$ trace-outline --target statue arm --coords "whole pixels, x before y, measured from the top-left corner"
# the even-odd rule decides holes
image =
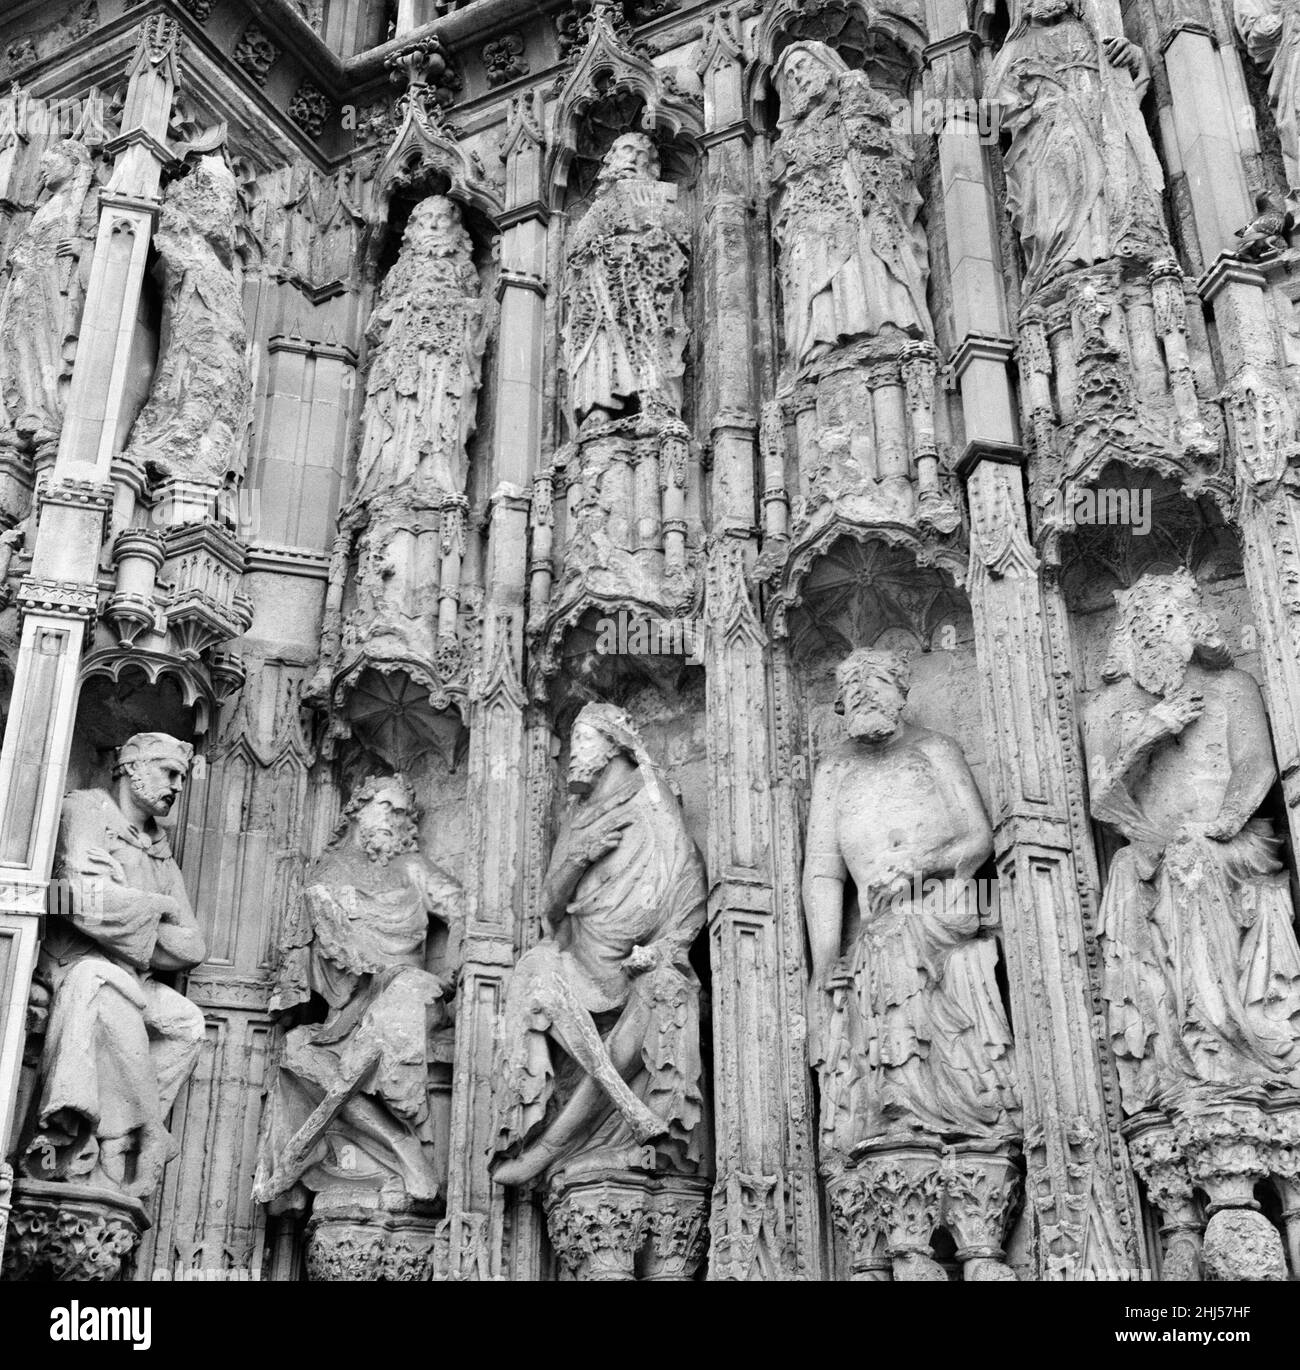
[[[1275,58],[1281,44],[1283,27],[1282,15],[1277,5],[1270,0],[1234,0],[1233,13],[1235,24],[1245,43],[1252,60],[1267,68]]]
[[[927,869],[924,874],[968,880],[993,851],[993,834],[983,801],[961,747],[951,738],[938,737],[932,750],[937,772],[943,785],[949,815],[952,821],[952,835],[933,856],[933,869]]]
[[[1128,787],[1129,777],[1140,767],[1144,767],[1153,751],[1168,738],[1178,733],[1199,715],[1202,707],[1200,696],[1186,690],[1178,690],[1145,713],[1140,726],[1125,741],[1119,738],[1113,703],[1104,693],[1085,718],[1085,736],[1091,809],[1095,818],[1114,827],[1130,841],[1144,840],[1154,835],[1147,832],[1144,818]]]
[[[154,950],[163,915],[176,916],[176,902],[171,896],[127,887],[122,868],[108,850],[107,812],[93,793],[74,793],[65,800],[60,838],[60,873],[69,884],[71,896],[66,916],[86,936],[141,970],[149,967]]]
[[[816,773],[809,816],[803,875],[803,904],[810,946],[813,985],[821,982],[839,957],[842,932],[844,888],[847,872],[836,834],[836,806],[839,773],[832,765],[823,764]]]
[[[199,964],[205,959],[207,952],[205,941],[190,903],[179,869],[172,865],[171,894],[176,906],[174,911],[164,911],[158,930],[158,934],[151,965],[153,969],[164,972],[187,970]]]
[[[1277,773],[1262,696],[1253,679],[1244,676],[1233,681],[1226,695],[1228,731],[1228,747],[1231,773],[1219,814],[1206,831],[1208,836],[1222,841],[1234,837],[1256,813],[1276,779]]]

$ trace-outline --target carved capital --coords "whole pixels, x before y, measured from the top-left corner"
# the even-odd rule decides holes
[[[573,1279],[584,1281],[633,1281],[636,1256],[649,1229],[646,1193],[639,1187],[609,1181],[570,1189],[547,1204],[548,1234],[557,1255]]]
[[[14,1184],[3,1261],[3,1280],[41,1278],[62,1281],[117,1281],[149,1223],[140,1202],[104,1188],[21,1179]]]

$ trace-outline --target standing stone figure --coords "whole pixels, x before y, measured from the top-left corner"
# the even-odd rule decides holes
[[[778,175],[782,189],[773,227],[781,250],[780,271],[787,353],[797,367],[814,359],[848,339],[878,335],[889,325],[912,338],[932,334],[925,297],[928,262],[926,242],[918,217],[922,201],[915,184],[910,150],[904,137],[891,128],[895,108],[885,96],[872,88],[865,73],[852,71],[833,49],[820,42],[795,42],[783,51],[772,74],[781,99]]]
[[[384,279],[366,334],[372,352],[367,378],[361,445],[357,461],[354,498],[367,498],[383,490],[410,485],[415,493],[463,494],[467,475],[466,444],[474,428],[488,322],[478,275],[472,260],[472,245],[455,202],[438,194],[421,201],[410,214],[397,261]]]
[[[158,360],[148,400],[133,426],[127,454],[160,476],[219,486],[242,473],[252,401],[247,334],[239,269],[234,250],[239,203],[234,175],[220,155],[202,155],[188,174],[171,182],[164,196],[160,225],[155,235],[163,300]]]
[[[6,266],[0,298],[0,445],[27,451],[55,446],[61,429],[63,409],[62,385],[67,365],[65,349],[76,330],[88,276],[90,233],[82,218],[94,177],[90,154],[84,143],[66,138],[45,152],[40,161],[42,186],[48,194],[13,247]]]
[[[112,791],[78,790],[65,798],[55,863],[64,896],[41,949],[37,980],[53,997],[40,1063],[41,1086],[35,1133],[24,1148],[24,1168],[31,1177],[105,1185],[141,1200],[155,1190],[173,1145],[164,1123],[178,1092],[196,1064],[205,1030],[200,1009],[154,976],[188,970],[204,960],[206,949],[160,821],[169,813],[181,791],[193,753],[191,746],[163,733],[139,733],[119,749]]]
[[[550,935],[522,957],[511,976],[503,1015],[497,1071],[497,1183],[518,1186],[579,1156],[616,1156],[654,1140],[663,1166],[690,1174],[704,1159],[698,981],[687,960],[689,947],[704,924],[706,890],[702,860],[685,827],[679,804],[645,751],[628,715],[609,705],[592,702],[581,711],[571,733],[568,786],[575,800],[564,821],[543,884],[542,911]]]
[[[660,162],[653,141],[644,133],[627,133],[616,138],[603,162],[596,199],[572,233],[568,249],[566,294],[569,304],[564,340],[565,363],[569,378],[571,413],[579,424],[596,410],[606,417],[629,411],[637,400],[641,412],[656,418],[681,416],[683,355],[687,335],[682,292],[688,269],[689,225],[677,202],[677,186],[660,181]]]
[[[345,808],[333,840],[309,872],[295,920],[285,938],[272,1010],[287,1011],[317,995],[325,1004],[325,1021],[289,1030],[263,1122],[254,1197],[277,1212],[306,1207],[307,1192],[375,1190],[389,1209],[434,1200],[439,1194],[428,1092],[432,1035],[446,1025],[463,924],[459,885],[417,850],[417,810],[411,785],[400,776],[367,779]],[[449,935],[439,953],[445,974],[428,971],[431,917],[444,925]]]
[[[1072,269],[1122,257],[1148,263],[1171,254],[1161,210],[1163,176],[1138,105],[1149,78],[1140,49],[1122,37],[1097,38],[1077,9],[1077,0],[1017,0],[1010,31],[996,59],[990,79],[989,99],[1000,107],[1001,129],[1012,138],[1004,159],[1008,209],[1026,257],[1025,294]]]
[[[1293,907],[1270,821],[1258,812],[1277,775],[1261,693],[1252,676],[1231,667],[1228,650],[1188,571],[1145,575],[1130,589],[1116,594],[1120,617],[1103,675],[1107,683],[1085,714],[1092,813],[1129,841],[1112,860],[1101,912],[1105,996],[1124,1109],[1129,1115],[1153,1106],[1167,1111],[1208,1085],[1227,1091],[1252,1084],[1269,1088],[1300,1087],[1300,953],[1293,928]]]
[[[980,795],[959,745],[949,737],[901,721],[909,686],[908,660],[892,651],[857,650],[838,667],[839,701],[850,735],[816,770],[810,807],[802,893],[813,961],[809,1000],[810,1044],[823,1081],[822,1137],[826,1155],[847,1159],[864,1148],[962,1138],[1017,1139],[1020,1132],[1011,1035],[995,979],[997,943],[981,929],[981,910],[970,878],[992,852],[992,833]],[[845,907],[845,882],[856,884],[856,916]]]
[[[1286,0],[1234,0],[1233,9],[1236,26],[1252,59],[1270,76],[1268,95],[1273,110],[1284,162],[1289,193],[1300,191],[1300,11]]]

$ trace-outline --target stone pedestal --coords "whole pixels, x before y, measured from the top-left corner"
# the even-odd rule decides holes
[[[413,1208],[395,1212],[340,1196],[330,1199],[319,1195],[307,1226],[306,1263],[308,1279],[314,1282],[424,1282],[438,1278],[446,1264],[446,1251],[440,1252],[439,1220],[430,1212]]]
[[[850,1243],[853,1280],[944,1281],[949,1277],[931,1253],[935,1232],[945,1228],[953,1240],[965,1281],[1012,1281],[1015,1277],[1005,1263],[1002,1242],[1018,1192],[1021,1174],[1009,1151],[932,1147],[921,1145],[871,1148],[826,1180],[834,1217]]]
[[[22,1179],[14,1183],[2,1272],[3,1280],[110,1281],[119,1279],[128,1265],[149,1222],[141,1203],[106,1188]]]
[[[677,1282],[694,1280],[706,1250],[710,1184],[707,1180],[616,1170],[591,1171],[571,1178],[568,1172],[555,1177],[545,1204],[550,1240],[567,1278],[581,1281],[624,1282],[628,1281]]]
[[[1146,1186],[1148,1200],[1159,1212],[1163,1250],[1162,1277],[1165,1281],[1197,1280],[1201,1278],[1201,1249],[1205,1220],[1188,1171],[1186,1161],[1170,1121],[1156,1114],[1140,1114],[1124,1127],[1133,1167]]]

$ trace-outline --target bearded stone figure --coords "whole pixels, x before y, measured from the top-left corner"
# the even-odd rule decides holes
[[[950,738],[902,720],[911,677],[907,659],[891,651],[856,650],[840,664],[838,710],[846,719],[849,737],[818,767],[812,789],[802,891],[813,963],[808,1002],[810,1046],[822,1079],[823,1154],[844,1160],[873,1147],[964,1138],[1016,1140],[1020,1133],[1012,1038],[996,983],[997,945],[984,926],[972,876],[992,852],[992,833],[981,797],[959,745]],[[857,910],[846,909],[845,883],[856,885]]]
[[[164,1123],[178,1092],[195,1067],[204,1033],[204,1019],[196,1006],[156,977],[198,966],[207,952],[160,820],[168,815],[183,787],[193,753],[191,746],[163,733],[139,733],[130,738],[118,751],[113,791],[77,790],[65,798],[55,866],[67,895],[42,944],[37,981],[53,998],[40,1063],[40,1093],[34,1132],[23,1147],[23,1170],[33,1178],[104,1186],[143,1201],[154,1192],[173,1147]]]
[[[1120,618],[1103,674],[1106,684],[1085,715],[1092,813],[1128,841],[1112,860],[1101,912],[1105,997],[1124,1110],[1131,1115],[1145,1109],[1178,1110],[1190,1100],[1256,1086],[1268,1091],[1300,1087],[1300,953],[1293,928],[1293,907],[1271,822],[1258,811],[1277,776],[1261,692],[1252,677],[1232,667],[1228,650],[1188,571],[1148,576],[1116,595]]]
[[[163,298],[159,353],[149,398],[133,426],[127,454],[159,476],[216,486],[242,474],[252,399],[240,273],[233,249],[239,208],[235,176],[220,155],[201,156],[188,174],[173,181],[165,192],[160,223],[155,236]]]
[[[487,314],[470,242],[456,202],[438,194],[421,201],[410,214],[397,261],[385,278],[365,335],[373,351],[367,376],[361,444],[356,467],[355,499],[368,499],[383,491],[407,487],[412,494],[463,494],[467,475],[466,445],[476,423],[476,404],[487,334]]]
[[[1025,294],[1029,294],[1069,270],[1119,258],[1148,263],[1171,255],[1161,208],[1164,179],[1138,105],[1149,78],[1140,49],[1122,37],[1098,38],[1081,16],[1074,0],[1017,0],[1011,29],[993,65],[988,98],[1000,108],[1001,128],[1012,140],[1004,158],[1008,209],[1026,257]]]
[[[608,704],[591,703],[580,712],[571,733],[568,787],[575,800],[565,817],[543,883],[542,910],[549,935],[520,959],[509,982],[499,1041],[495,1180],[516,1187],[561,1168],[638,1165],[647,1143],[653,1143],[658,1168],[689,1174],[699,1170],[706,1154],[699,1041],[699,983],[688,961],[689,948],[704,924],[706,890],[702,860],[685,827],[679,804],[647,754],[628,715]]]
[[[682,291],[688,270],[689,224],[677,201],[677,186],[661,181],[659,155],[647,134],[629,132],[616,138],[603,162],[595,201],[573,231],[568,247],[566,293],[569,305],[563,341],[572,416],[579,424],[594,413],[599,419],[621,414],[639,404],[640,412],[657,419],[681,416],[683,355],[687,335]]]
[[[787,354],[798,367],[852,338],[875,336],[892,327],[903,337],[929,337],[932,330],[925,299],[928,264],[926,241],[918,216],[922,201],[915,184],[910,149],[905,138],[891,129],[895,108],[860,72],[852,71],[833,49],[820,42],[794,42],[782,52],[772,75],[782,102],[777,151],[780,194],[773,227],[781,249],[780,272]]]
[[[1270,77],[1268,92],[1283,156],[1289,191],[1293,194],[1300,189],[1300,11],[1287,0],[1234,0],[1233,11],[1236,26],[1251,57]]]
[[[40,161],[42,187],[47,196],[10,252],[0,301],[0,445],[31,453],[55,448],[62,425],[64,373],[67,369],[66,349],[78,323],[88,272],[93,226],[82,221],[94,176],[89,152],[83,143],[67,138],[46,151]]]
[[[284,938],[272,1011],[289,1011],[317,996],[324,1006],[324,1021],[289,1030],[263,1122],[253,1197],[279,1212],[305,1208],[309,1193],[396,1211],[434,1201],[439,1194],[428,1093],[430,1060],[450,1057],[440,1046],[457,969],[463,918],[457,882],[417,851],[417,811],[411,786],[401,775],[367,779],[346,806],[333,840],[309,872],[294,920]],[[431,918],[445,930],[434,955]],[[433,960],[441,964],[439,975],[427,969]]]

